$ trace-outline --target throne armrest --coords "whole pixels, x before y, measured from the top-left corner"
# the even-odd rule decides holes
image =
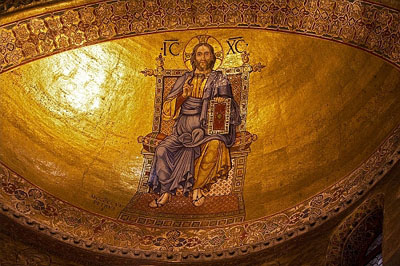
[[[140,143],[143,145],[143,149],[148,152],[154,153],[156,148],[160,143],[166,136],[165,134],[158,132],[152,132],[143,137],[144,136],[139,136],[137,140],[138,140],[138,143]]]
[[[230,151],[233,152],[239,152],[244,151],[249,149],[252,142],[256,141],[257,139],[257,135],[255,134],[251,134],[250,132],[246,131],[242,131],[240,132],[236,132],[236,137],[234,145],[230,148]]]
[[[236,139],[234,144],[230,149],[231,152],[240,152],[249,149],[252,142],[257,140],[257,135],[251,133],[247,131],[243,131],[241,132],[237,132],[236,135]],[[162,133],[152,132],[143,137],[144,136],[139,136],[137,140],[139,144],[140,143],[143,145],[143,149],[148,152],[154,153],[156,148],[160,143],[166,136],[166,135]]]

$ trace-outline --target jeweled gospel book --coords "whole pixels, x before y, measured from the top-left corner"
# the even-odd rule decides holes
[[[229,132],[230,117],[231,105],[231,98],[225,98],[223,102],[218,102],[214,99],[210,101],[208,112],[208,122],[207,131],[208,135],[219,134],[228,134]]]

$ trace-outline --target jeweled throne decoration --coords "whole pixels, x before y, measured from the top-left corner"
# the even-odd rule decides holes
[[[163,139],[172,132],[175,120],[166,121],[162,119],[162,106],[169,92],[177,79],[185,73],[188,69],[164,69],[164,59],[160,54],[157,58],[157,69],[146,69],[140,73],[147,77],[152,76],[156,77],[154,112],[152,132],[143,137],[138,137],[138,142],[143,145],[142,152],[144,159],[141,175],[137,191],[129,203],[121,212],[118,218],[126,222],[165,227],[198,227],[224,225],[243,221],[245,217],[245,212],[243,196],[243,189],[245,178],[247,157],[250,152],[250,145],[257,139],[256,135],[246,131],[246,126],[249,86],[250,72],[260,72],[264,66],[259,63],[255,65],[249,65],[249,53],[245,52],[242,55],[242,65],[238,67],[217,69],[224,73],[230,81],[234,98],[240,107],[241,124],[237,126],[235,143],[230,149],[232,166],[227,179],[219,179],[206,194],[206,201],[202,206],[198,207],[193,206],[191,198],[184,196],[178,191],[169,203],[160,208],[149,208],[148,203],[158,196],[151,192],[148,183],[154,153],[156,148]]]

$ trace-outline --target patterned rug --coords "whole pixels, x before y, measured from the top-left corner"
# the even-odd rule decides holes
[[[198,207],[194,206],[191,197],[179,196],[172,196],[169,202],[163,206],[158,208],[150,208],[148,204],[159,196],[153,193],[136,193],[129,203],[121,212],[118,219],[126,222],[147,224],[146,225],[152,224],[158,226],[183,226],[188,227],[221,225],[230,223],[243,221],[244,217],[244,211],[242,199],[239,195],[235,194],[216,196],[206,196],[204,204]]]

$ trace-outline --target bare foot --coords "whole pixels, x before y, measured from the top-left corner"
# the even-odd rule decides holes
[[[170,201],[171,195],[170,193],[163,193],[159,198],[154,200],[149,203],[149,207],[154,208],[158,208],[163,206],[168,202]]]
[[[204,194],[202,193],[201,189],[196,189],[193,191],[193,195],[192,202],[194,206],[198,207],[204,204],[205,198]]]

